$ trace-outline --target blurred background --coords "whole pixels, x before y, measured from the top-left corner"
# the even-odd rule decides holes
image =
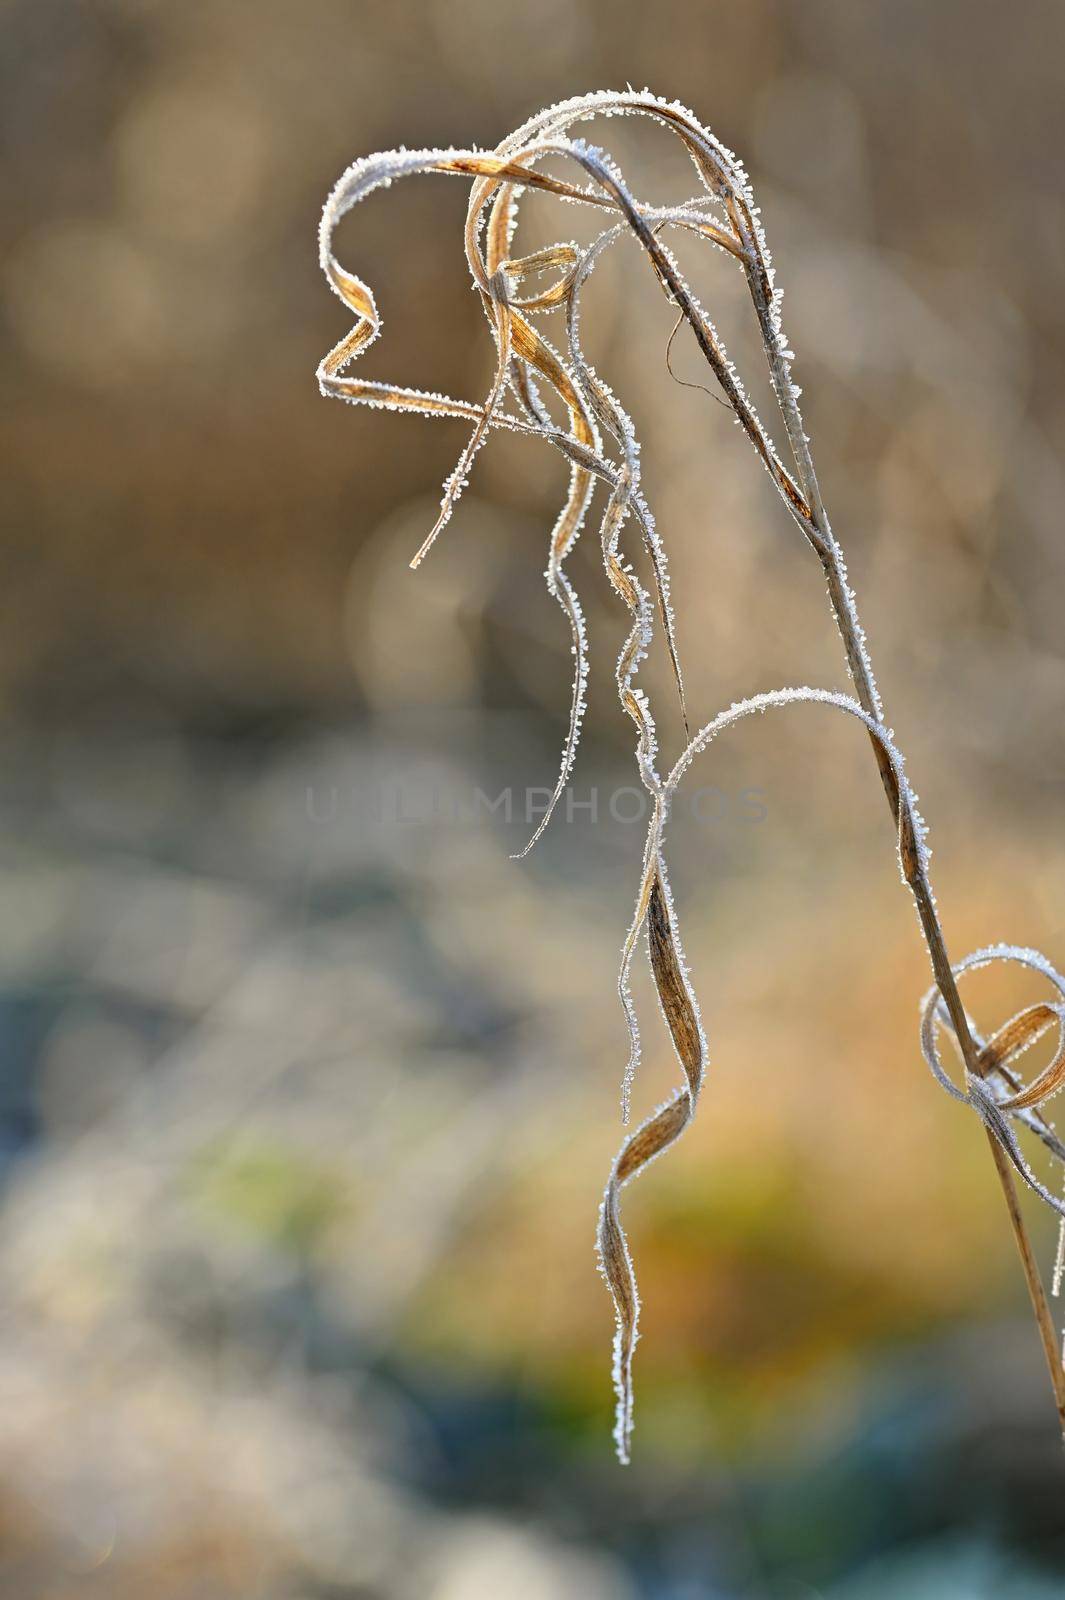
[[[494,144],[544,103],[626,81],[684,101],[748,162],[777,264],[823,490],[851,566],[885,699],[932,829],[937,887],[952,955],[1008,938],[1065,961],[1063,464],[1065,12],[1054,0],[926,5],[916,0],[494,0],[209,0],[4,0],[0,8],[4,513],[0,587],[2,1071],[0,1075],[0,1595],[315,1600],[711,1600],[1059,1595],[1065,1566],[1065,1477],[1045,1372],[982,1134],[920,1064],[915,1016],[929,977],[866,743],[820,708],[751,720],[702,760],[708,803],[678,810],[669,859],[714,1063],[696,1128],[625,1197],[644,1303],[634,1464],[623,1472],[610,1451],[609,1302],[592,1259],[596,1207],[615,1146],[626,1039],[613,981],[643,846],[630,739],[611,681],[625,625],[588,537],[570,564],[589,617],[594,689],[570,801],[526,862],[528,793],[554,784],[568,703],[569,637],[541,577],[566,472],[545,445],[496,436],[429,563],[408,573],[467,429],[325,403],[313,370],[350,322],[317,270],[315,230],[325,192],[352,158],[398,144]],[[670,309],[627,242],[588,286],[588,354],[636,418],[646,489],[671,554],[692,720],[779,683],[844,684],[820,574],[726,410],[668,376]],[[344,223],[342,258],[375,287],[386,328],[361,372],[477,398],[489,384],[493,349],[460,252],[466,184],[421,178],[374,198]],[[686,194],[685,165],[660,130],[610,122],[598,130],[648,201]],[[765,394],[737,273],[712,252],[684,259],[757,397]],[[1041,992],[1010,973],[969,982],[965,998],[987,1031]],[[678,1072],[641,975],[647,1039],[637,1110],[669,1093]],[[533,197],[528,239],[571,238],[588,220]],[[668,750],[681,739],[661,661],[648,668]],[[697,351],[677,337],[677,376],[699,382]],[[1044,1266],[1054,1255],[1052,1218],[1030,1219]]]

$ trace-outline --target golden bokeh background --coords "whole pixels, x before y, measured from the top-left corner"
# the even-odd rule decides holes
[[[554,782],[568,704],[569,636],[541,576],[566,470],[541,443],[494,437],[431,561],[408,573],[466,429],[324,402],[313,371],[348,323],[317,269],[315,230],[324,194],[354,156],[399,145],[493,145],[543,104],[628,81],[687,103],[748,165],[773,251],[823,491],[851,569],[882,690],[932,832],[934,878],[953,957],[1001,938],[1065,959],[1064,591],[1065,11],[1051,0],[923,5],[914,0],[442,0],[386,5],[377,0],[5,0],[0,6],[4,502],[0,595],[0,698],[4,708],[0,1277],[0,1594],[16,1600],[267,1597],[271,1600],[706,1600],[1057,1595],[1065,1562],[1062,1466],[1045,1374],[982,1132],[920,1064],[915,1023],[928,972],[868,750],[853,728],[815,707],[752,720],[702,759],[710,814],[681,809],[669,838],[678,909],[710,1039],[713,1067],[695,1130],[625,1196],[644,1308],[634,1465],[623,1473],[610,1455],[609,1303],[592,1259],[596,1207],[615,1146],[626,1036],[613,985],[643,840],[624,798],[637,780],[611,674],[626,625],[588,537],[570,564],[589,618],[594,688],[570,804],[523,863],[525,793]],[[588,354],[636,420],[649,499],[670,553],[692,720],[785,682],[845,686],[819,571],[727,412],[666,370],[671,310],[627,241],[588,286]],[[343,224],[342,255],[376,290],[385,325],[365,373],[476,398],[487,389],[494,351],[461,255],[466,184],[423,177],[374,197]],[[699,293],[770,416],[739,280],[722,256],[683,254]],[[685,167],[662,134],[611,121],[597,129],[643,197],[682,198]],[[965,995],[987,1029],[1041,993],[1012,975],[986,974]],[[643,976],[647,1045],[636,1104],[650,1108],[677,1076]],[[587,228],[575,209],[530,198],[529,246]],[[647,669],[670,750],[682,737],[662,661]],[[1030,1224],[1045,1267],[1054,1257],[1053,1219],[1035,1208]],[[677,337],[676,375],[703,382],[697,351]]]

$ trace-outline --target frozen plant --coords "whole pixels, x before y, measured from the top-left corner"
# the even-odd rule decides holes
[[[684,107],[629,89],[577,97],[540,112],[492,151],[445,149],[388,152],[354,162],[326,201],[320,229],[320,263],[330,285],[358,320],[317,369],[322,394],[392,410],[468,419],[471,435],[444,490],[437,520],[411,564],[419,565],[456,507],[480,449],[494,427],[550,442],[569,461],[569,490],[549,537],[545,582],[570,624],[575,662],[569,725],[553,800],[529,847],[542,832],[571,774],[584,712],[588,665],[583,613],[565,566],[599,484],[605,491],[599,532],[606,575],[632,622],[615,669],[619,700],[635,729],[635,761],[652,806],[634,916],[623,944],[619,989],[631,1040],[621,1093],[624,1123],[640,1052],[639,1021],[628,978],[636,947],[645,938],[655,986],[684,1077],[673,1096],[626,1136],[612,1166],[599,1216],[596,1248],[616,1312],[613,1373],[617,1399],[615,1435],[619,1458],[628,1461],[633,1423],[632,1365],[640,1312],[635,1275],[620,1215],[621,1189],[680,1136],[694,1114],[707,1066],[707,1043],[680,941],[667,873],[664,832],[672,799],[689,766],[714,738],[743,716],[797,704],[822,703],[864,725],[894,823],[901,875],[912,894],[935,980],[921,1010],[921,1048],[936,1081],[982,1121],[1023,1266],[1063,1431],[1065,1427],[1065,1375],[1049,1307],[1017,1198],[1017,1175],[1065,1219],[1065,1203],[1036,1177],[1018,1141],[1021,1130],[1041,1141],[1054,1160],[1065,1165],[1065,1148],[1042,1108],[1065,1084],[1065,981],[1039,953],[1000,944],[950,965],[929,876],[927,834],[883,712],[846,568],[821,498],[781,320],[781,300],[756,206],[741,164]],[[634,235],[665,293],[690,329],[725,399],[769,474],[789,516],[821,564],[855,696],[790,687],[734,704],[691,737],[673,767],[662,775],[649,696],[635,683],[660,618],[683,710],[685,706],[664,550],[641,486],[639,445],[629,416],[584,356],[580,336],[581,295],[604,251],[626,234]],[[339,264],[333,252],[334,228],[355,203],[406,175],[430,172],[472,179],[465,231],[466,258],[495,343],[497,360],[488,394],[475,402],[352,376],[346,369],[379,335],[380,322],[371,288]],[[785,461],[761,423],[711,320],[694,297],[665,241],[677,229],[729,255],[745,276],[787,442]],[[679,138],[694,167],[698,193],[680,205],[659,208],[637,201],[608,153],[571,135],[574,125],[619,114],[650,118]],[[993,962],[1021,963],[1045,978],[1052,998],[1023,1010],[986,1040],[976,1032],[959,996],[958,976]],[[607,225],[586,249],[566,241],[521,257],[514,248],[521,198],[529,188],[600,211]],[[1058,1032],[1052,1061],[1027,1084],[1017,1074],[1016,1059],[1052,1028]],[[621,542],[631,525],[648,553],[654,593],[644,589]],[[962,1063],[960,1086],[944,1068],[939,1047],[946,1033]],[[563,312],[557,344],[544,337],[542,315]],[[558,426],[542,398],[548,390],[562,403],[569,426]],[[573,172],[564,180],[541,168],[547,157]],[[1055,1293],[1063,1270],[1059,1244]]]

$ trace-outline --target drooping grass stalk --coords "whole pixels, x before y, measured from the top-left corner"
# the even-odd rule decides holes
[[[664,830],[673,796],[688,767],[716,736],[745,715],[797,703],[821,703],[861,721],[867,732],[894,823],[902,877],[913,895],[935,981],[922,1010],[922,1052],[939,1083],[983,1120],[1023,1267],[1063,1429],[1065,1425],[1065,1377],[1045,1294],[1019,1205],[1015,1173],[1064,1217],[1065,1203],[1037,1179],[1018,1145],[1015,1122],[1039,1138],[1055,1160],[1065,1163],[1065,1148],[1040,1108],[1065,1085],[1065,980],[1035,951],[992,946],[951,967],[930,881],[925,830],[883,711],[846,569],[821,497],[780,318],[780,297],[754,199],[740,164],[685,108],[630,91],[582,96],[543,111],[490,152],[452,149],[392,152],[358,161],[343,175],[326,202],[320,233],[320,260],[330,284],[359,320],[319,366],[321,392],[349,401],[473,422],[470,438],[445,486],[439,517],[411,565],[419,565],[453,512],[480,449],[494,427],[549,441],[570,462],[569,490],[549,538],[546,580],[570,627],[576,657],[569,725],[553,799],[529,846],[540,836],[570,777],[585,707],[588,659],[582,611],[565,566],[600,483],[607,492],[599,529],[605,572],[631,620],[615,671],[619,701],[635,727],[637,767],[652,803],[635,914],[623,947],[619,989],[631,1034],[622,1092],[624,1122],[642,1044],[628,973],[641,936],[645,934],[654,982],[684,1079],[674,1095],[626,1137],[613,1164],[601,1208],[597,1238],[601,1266],[615,1304],[616,1445],[627,1461],[632,1425],[632,1364],[640,1305],[619,1206],[622,1188],[680,1135],[694,1114],[708,1062],[706,1041],[683,953],[666,869]],[[856,698],[817,689],[787,689],[741,702],[689,735],[665,551],[641,487],[639,445],[627,412],[585,358],[579,333],[582,290],[607,249],[626,234],[635,238],[696,342],[779,495],[821,564]],[[473,178],[465,234],[466,257],[497,348],[496,370],[484,402],[470,402],[346,375],[344,368],[378,336],[380,323],[371,289],[339,265],[331,247],[335,226],[352,205],[396,179],[419,171]],[[729,255],[744,271],[787,441],[790,469],[759,420],[724,346],[664,242],[669,229],[679,229]],[[659,123],[680,139],[694,165],[700,192],[679,206],[655,207],[637,201],[614,162],[601,150],[569,135],[575,122],[613,115],[638,115]],[[1049,982],[1056,998],[1024,1010],[986,1043],[974,1033],[957,988],[960,973],[1002,959],[1033,967]],[[584,250],[566,241],[521,258],[513,249],[522,193],[531,188],[608,213],[610,224]],[[659,773],[656,729],[648,698],[635,681],[653,640],[656,614],[661,618],[689,741],[668,775]],[[1059,1044],[1051,1063],[1024,1087],[1012,1062],[1055,1025]],[[621,543],[629,519],[634,520],[651,565],[654,595],[645,590]],[[961,1056],[964,1088],[956,1086],[939,1059],[939,1034],[945,1029]],[[565,339],[558,349],[541,332],[538,317],[562,310]],[[557,427],[541,397],[541,385],[553,391],[569,415],[568,428]],[[539,163],[559,157],[577,170],[575,183],[544,172]],[[554,274],[540,292],[520,294],[533,280]]]

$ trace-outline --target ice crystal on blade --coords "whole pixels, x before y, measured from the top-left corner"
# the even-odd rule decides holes
[[[595,1234],[599,1263],[614,1303],[615,1442],[620,1460],[629,1460],[633,1422],[633,1365],[640,1311],[635,1272],[621,1217],[621,1190],[674,1143],[693,1118],[709,1059],[701,1016],[683,952],[666,862],[665,828],[674,796],[692,764],[725,732],[746,716],[818,704],[857,722],[870,740],[893,819],[901,877],[911,892],[936,981],[921,1009],[920,1048],[940,1087],[976,1113],[992,1141],[1048,1359],[1060,1416],[1065,1425],[1065,1381],[1043,1292],[1012,1196],[1012,1171],[1065,1220],[1065,1203],[1038,1178],[1020,1147],[1018,1129],[1040,1141],[1053,1160],[1065,1166],[1065,1148],[1042,1108],[1065,1087],[1065,982],[1043,956],[1019,946],[990,946],[950,966],[930,882],[927,832],[877,689],[853,590],[821,497],[792,368],[795,356],[782,324],[783,298],[747,177],[737,158],[682,105],[630,88],[576,96],[538,113],[491,150],[450,148],[391,151],[354,161],[325,201],[319,232],[319,259],[330,287],[357,319],[316,372],[322,394],[348,402],[472,424],[456,466],[444,484],[439,514],[411,564],[417,567],[457,510],[480,452],[496,428],[550,444],[569,464],[567,492],[549,533],[544,581],[566,620],[574,664],[568,727],[550,803],[523,856],[547,828],[572,774],[587,703],[589,657],[583,609],[565,566],[601,487],[598,538],[607,581],[626,612],[628,628],[614,667],[618,700],[633,729],[636,766],[651,805],[635,907],[622,949],[618,990],[629,1039],[622,1084],[622,1119],[627,1126],[642,1048],[640,1020],[630,980],[637,947],[644,941],[660,1010],[682,1076],[678,1089],[626,1135],[610,1170]],[[687,328],[791,518],[820,560],[854,692],[790,687],[739,701],[690,734],[665,542],[643,491],[639,444],[630,416],[585,355],[581,341],[581,297],[606,252],[623,237],[636,240],[658,286]],[[403,178],[428,172],[471,182],[464,234],[465,258],[495,347],[495,366],[483,400],[461,399],[351,374],[348,369],[382,334],[372,288],[338,262],[332,244],[338,223],[354,206]],[[714,325],[690,287],[667,240],[675,232],[707,245],[743,273],[763,346],[787,451],[768,434]],[[676,136],[691,160],[698,192],[677,206],[658,207],[638,201],[611,155],[572,131],[586,122],[620,116],[645,118]],[[975,1031],[958,995],[957,979],[995,961],[1021,965],[1041,975],[1052,996],[1022,1011],[986,1040]],[[606,224],[586,248],[566,240],[523,255],[516,252],[522,198],[531,190],[598,212]],[[681,709],[686,741],[665,778],[658,770],[658,736],[649,696],[637,678],[654,645],[658,619]],[[1016,1063],[1038,1040],[1057,1031],[1054,1059],[1025,1084]],[[939,1048],[945,1033],[961,1057],[961,1081],[949,1074]],[[539,318],[562,312],[565,333],[554,344],[542,333]],[[565,411],[566,426],[556,424],[542,396],[549,392]],[[1063,1231],[1052,1278],[1056,1295],[1065,1269]],[[642,582],[635,563],[641,550],[650,572],[650,588]]]

